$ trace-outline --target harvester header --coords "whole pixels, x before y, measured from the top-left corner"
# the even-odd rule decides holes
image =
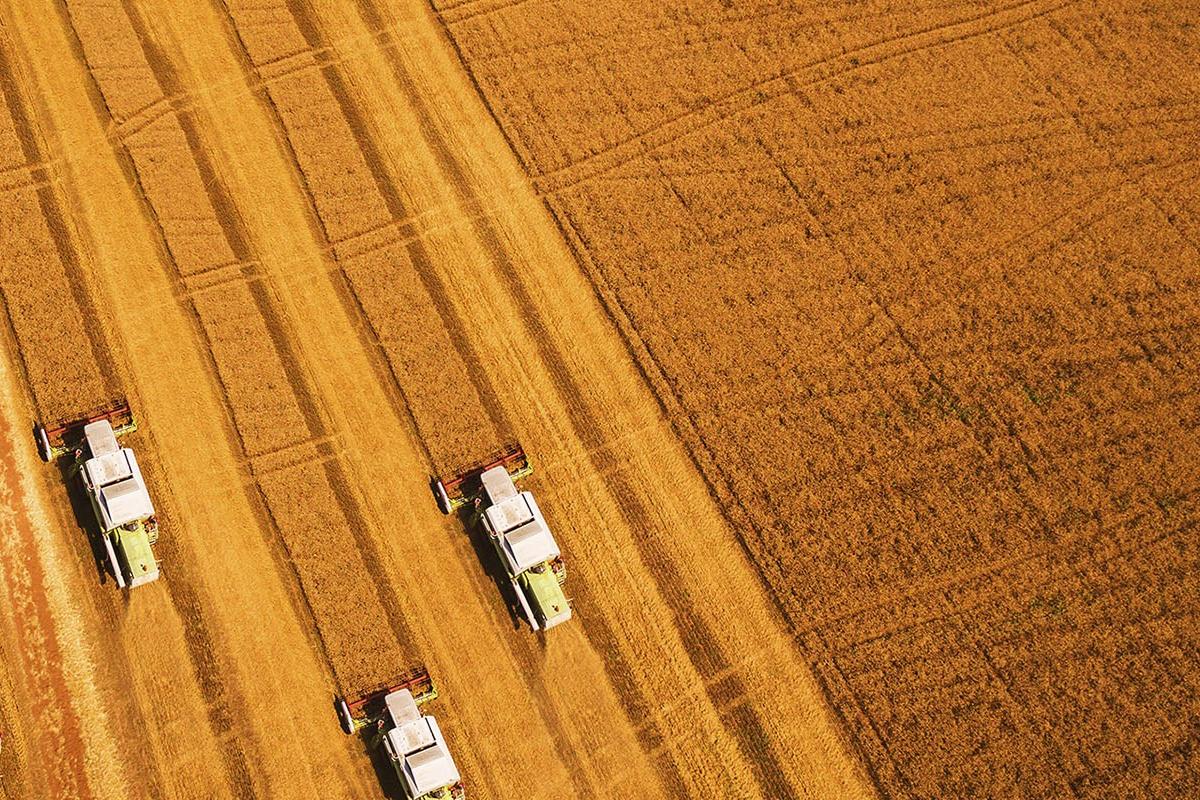
[[[460,469],[454,475],[447,477],[434,477],[433,488],[439,507],[443,513],[448,515],[458,508],[471,502],[483,492],[482,475],[489,470],[498,467],[503,467],[514,481],[520,480],[533,472],[532,465],[527,455],[519,443],[512,443],[481,460]]]
[[[360,692],[353,699],[341,698],[337,699],[337,708],[343,731],[349,735],[370,724],[384,708],[383,701],[388,694],[402,690],[409,690],[418,704],[437,699],[437,691],[426,668],[421,665],[388,681]]]
[[[69,453],[78,448],[85,442],[85,427],[92,423],[100,421],[109,421],[115,436],[120,437],[137,429],[137,424],[127,400],[122,397],[107,404],[93,409],[75,417],[37,423],[34,431],[40,457],[48,462]]]

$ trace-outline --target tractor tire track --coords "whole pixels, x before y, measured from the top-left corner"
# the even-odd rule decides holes
[[[279,357],[304,419],[308,438],[328,441],[331,435],[325,424],[315,396],[303,378],[301,363],[267,288],[268,278],[253,266],[243,268],[258,313],[264,318],[274,351]],[[190,150],[210,193],[210,201],[237,259],[247,265],[258,265],[259,259],[247,239],[239,213],[200,140],[189,109],[177,107],[178,100],[171,103],[187,138]],[[291,548],[262,485],[253,470],[246,470],[246,476],[254,485],[277,544],[281,542],[286,552],[291,585],[295,586],[303,600],[304,616],[316,633],[322,657],[334,677],[340,675],[333,662],[297,570]],[[368,537],[356,535],[366,529],[365,521],[346,485],[340,470],[331,458],[324,462],[326,474],[342,509],[346,514],[376,586],[384,586],[378,554]],[[160,53],[151,49],[150,39],[136,16],[136,10],[127,5],[127,11],[144,46],[151,68],[170,98],[186,97],[169,61]],[[396,600],[382,597],[392,630],[403,643],[412,638]],[[239,433],[238,440],[244,457],[248,460],[257,457]],[[227,410],[233,418],[233,403],[226,391]],[[200,315],[193,305],[193,311],[199,325]],[[343,692],[347,690],[340,679],[336,681]],[[318,451],[328,451],[328,445],[319,445]]]
[[[1028,0],[951,23],[944,23],[890,37],[815,61],[772,77],[761,80],[716,98],[702,109],[681,114],[657,124],[607,149],[576,162],[547,172],[538,172],[533,161],[524,161],[538,191],[551,194],[564,193],[590,180],[675,142],[802,89],[822,84],[835,78],[919,52],[995,33],[1034,21],[1065,8],[1076,0]]]
[[[413,218],[387,174],[382,155],[374,141],[368,123],[359,112],[331,54],[331,45],[322,38],[303,0],[287,0],[287,8],[301,34],[312,50],[325,80],[365,160],[378,193],[384,199],[391,220],[405,220]],[[500,442],[509,438],[513,429],[498,393],[487,379],[482,359],[470,338],[465,325],[435,269],[428,248],[412,229],[412,238],[404,245],[423,289],[436,308],[438,315],[463,363]],[[432,432],[425,430],[421,439],[430,440]],[[437,464],[439,468],[453,468],[453,464]],[[401,225],[402,230],[412,225]]]
[[[261,70],[251,59],[247,48],[223,0],[210,0],[211,5],[221,18],[224,26],[223,34],[230,43],[231,50],[240,65],[243,79],[247,87],[263,104],[278,134],[278,146],[291,166],[307,203],[305,216],[316,240],[322,243],[326,259],[325,270],[333,279],[338,297],[349,318],[359,325],[357,333],[367,352],[373,354],[371,361],[380,385],[384,387],[396,418],[406,419],[414,432],[419,430],[410,400],[402,385],[393,363],[387,356],[381,337],[373,325],[361,298],[337,257],[338,244],[333,243],[324,221],[318,213],[315,196],[284,125],[282,116],[268,88],[275,79],[267,80],[262,77]],[[428,463],[435,464],[435,459],[424,438],[415,435],[414,440]],[[287,70],[279,79],[308,68],[317,68],[315,63]]]
[[[307,47],[303,52],[314,60],[310,66],[319,70],[326,86],[342,111],[342,116],[369,173],[376,195],[382,199],[387,211],[387,226],[395,225],[403,232],[396,242],[388,242],[377,249],[401,246],[417,277],[421,290],[432,305],[440,327],[444,329],[463,367],[463,373],[480,401],[473,406],[483,409],[494,432],[490,440],[508,440],[512,427],[500,400],[489,384],[478,378],[486,372],[478,353],[471,341],[466,326],[434,270],[428,250],[412,223],[413,217],[388,179],[377,147],[368,132],[368,125],[349,100],[348,90],[342,81],[330,44],[315,45],[305,37]],[[369,312],[350,272],[348,262],[339,251],[344,241],[352,240],[379,227],[375,225],[339,238],[332,233],[332,225],[323,213],[312,185],[314,178],[304,166],[272,90],[282,82],[264,79],[245,38],[239,29],[236,15],[227,2],[221,0],[219,10],[227,22],[228,36],[239,51],[246,70],[246,83],[267,102],[310,203],[325,248],[330,254],[342,285],[370,335],[368,344],[382,353],[398,397],[404,400],[405,414],[418,427],[422,447],[428,450],[428,442],[436,439],[436,432],[422,428],[419,415],[414,414],[397,374],[394,360],[381,345],[384,339]],[[445,453],[430,454],[436,473],[452,469],[462,462],[462,455],[448,461]],[[313,33],[302,25],[291,3],[286,10],[302,36]],[[306,70],[296,69],[290,72],[292,78],[300,78]],[[376,250],[355,253],[355,258],[362,258]],[[477,420],[470,427],[479,428]]]

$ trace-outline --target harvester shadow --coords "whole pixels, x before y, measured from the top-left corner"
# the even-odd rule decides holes
[[[111,577],[108,568],[108,557],[100,529],[95,517],[91,502],[84,488],[75,459],[68,455],[56,460],[55,464],[59,471],[61,481],[66,488],[76,523],[85,534],[89,543],[100,584],[105,585]]]
[[[390,800],[404,800],[405,796],[395,769],[379,736],[377,728],[371,725],[359,731],[356,735],[371,763],[384,796]]]
[[[493,580],[499,593],[504,602],[514,630],[520,630],[523,618],[518,600],[499,555],[492,544],[482,522],[471,505],[468,504],[458,509],[457,515],[460,523],[467,533],[478,560],[487,575]]]

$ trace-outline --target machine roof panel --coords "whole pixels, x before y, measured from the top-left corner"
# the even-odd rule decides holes
[[[88,461],[85,466],[103,529],[107,531],[124,524],[146,518],[154,514],[154,509],[135,457],[131,449],[125,448],[113,454]],[[117,468],[109,464],[92,466],[99,461],[110,461],[116,458],[124,459],[124,466]],[[126,473],[127,477],[106,483],[104,478]]]
[[[407,689],[403,689],[388,694],[385,699],[385,703],[394,725],[398,727],[420,719],[420,713],[416,702],[411,692]]]
[[[518,574],[534,566],[556,557],[560,554],[559,549],[544,520],[538,518],[504,536],[505,547],[514,570],[514,574]]]
[[[144,485],[132,478],[103,488],[99,490],[101,502],[106,511],[109,529],[131,522],[143,519],[152,515],[154,510]]]
[[[497,466],[482,472],[481,481],[489,502],[495,505],[517,496],[517,490],[515,484],[504,466]]]
[[[84,435],[88,445],[88,449],[93,458],[116,452],[119,448],[115,434],[109,420],[100,420],[84,425]]]
[[[493,529],[501,533],[510,531],[534,519],[535,512],[526,498],[529,493],[522,493],[488,507],[485,512]]]
[[[418,716],[418,718],[397,726],[388,731],[388,735],[396,752],[403,754],[413,753],[434,743],[435,738],[426,718]]]
[[[133,469],[127,456],[128,450],[119,450],[104,455],[91,458],[85,464],[90,483],[94,486],[104,486],[131,477],[133,473]]]
[[[406,758],[407,769],[413,781],[417,796],[457,783],[460,779],[460,775],[442,736],[435,720],[431,716],[426,718],[435,737],[435,743],[424,749],[411,755]]]

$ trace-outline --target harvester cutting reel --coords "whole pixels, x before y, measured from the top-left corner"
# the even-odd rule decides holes
[[[479,477],[488,470],[498,466],[503,466],[515,482],[531,474],[533,470],[531,462],[519,443],[514,443],[446,478],[436,476],[432,479],[431,486],[440,509],[445,514],[450,514],[455,510],[475,500],[484,491]]]
[[[39,454],[43,461],[49,462],[74,451],[82,445],[84,440],[84,429],[88,424],[102,420],[108,420],[113,429],[113,433],[118,437],[137,430],[137,424],[128,403],[123,397],[111,403],[92,410],[78,417],[35,424],[34,434]]]
[[[342,697],[337,698],[336,705],[342,729],[347,735],[351,735],[367,727],[378,723],[386,712],[384,701],[388,694],[405,689],[410,691],[415,702],[420,705],[437,698],[437,691],[426,668],[418,667],[390,681],[360,693],[353,699]]]

